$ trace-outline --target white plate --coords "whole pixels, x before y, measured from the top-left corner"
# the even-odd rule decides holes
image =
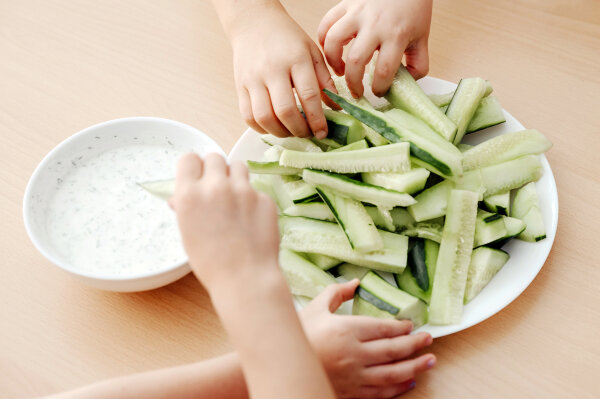
[[[558,199],[556,185],[552,171],[546,158],[543,154],[541,157],[545,175],[536,183],[543,218],[547,233],[546,239],[536,243],[530,243],[518,240],[512,240],[503,248],[511,255],[508,262],[476,298],[464,308],[462,319],[459,324],[444,326],[425,325],[415,331],[427,331],[435,338],[458,332],[483,321],[507,306],[525,290],[539,272],[545,262],[553,244],[557,227],[558,215]],[[259,160],[265,150],[268,146],[261,141],[260,134],[249,128],[235,144],[229,156],[229,160]],[[523,125],[505,110],[506,123],[466,136],[464,142],[470,144],[476,144],[498,135],[524,129]],[[427,94],[436,93],[441,94],[452,91],[456,88],[456,84],[436,78],[426,77],[418,82]],[[367,93],[367,97],[374,100],[373,94]]]

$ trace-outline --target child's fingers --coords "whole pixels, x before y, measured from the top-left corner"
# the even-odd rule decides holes
[[[370,34],[367,32],[361,32],[356,38],[352,44],[349,52],[348,53],[345,69],[345,76],[347,84],[352,94],[357,98],[362,96],[364,91],[363,84],[363,79],[365,71],[365,67],[371,59],[374,53],[379,46],[379,41],[375,36]]]
[[[216,153],[210,153],[204,157],[203,168],[203,176],[214,178],[221,178],[226,177],[229,173],[229,169],[227,164],[224,158],[220,155]]]
[[[329,30],[326,35],[323,46],[325,56],[329,64],[337,75],[340,76],[344,74],[345,64],[342,59],[343,51],[343,47],[351,41],[356,36],[358,27],[353,19],[345,18],[340,18]]]
[[[415,79],[419,79],[427,75],[429,69],[429,65],[428,46],[426,38],[425,40],[420,40],[406,49],[405,56],[406,54],[406,65],[407,69]]]
[[[301,137],[309,137],[311,133],[305,119],[301,114],[296,103],[291,83],[288,79],[278,79],[269,85],[269,92],[271,96],[274,111],[279,120],[294,136]]]
[[[368,341],[386,338],[391,338],[407,334],[412,331],[413,325],[410,320],[398,320],[382,319],[366,316],[353,316],[348,318],[348,322],[355,328],[357,338],[361,341]]]
[[[398,336],[390,339],[383,339],[370,341],[363,343],[362,347],[365,353],[365,364],[369,366],[374,365],[396,362],[409,356],[415,352],[431,344],[432,340],[431,335],[427,333],[418,333],[420,334]]]
[[[314,306],[318,308],[326,308],[333,313],[341,306],[341,304],[353,298],[355,290],[359,283],[359,279],[355,279],[349,282],[341,284],[332,284],[326,287],[313,301]]]
[[[402,61],[406,44],[393,41],[385,41],[380,48],[373,75],[372,88],[373,93],[378,96],[383,96],[387,92]]]
[[[275,115],[267,89],[263,86],[254,88],[249,91],[254,119],[263,129],[272,134],[279,137],[286,137],[290,135],[289,131],[281,124]]]
[[[333,80],[330,72],[326,65],[325,61],[320,51],[316,45],[312,46],[310,50],[314,68],[320,88],[322,89],[326,88],[332,92],[337,93],[337,89]],[[325,102],[328,106],[334,109],[340,109],[339,105],[332,101],[325,93],[321,91],[321,100]]]
[[[355,395],[363,399],[368,399],[393,398],[415,388],[416,384],[415,380],[409,380],[401,383],[383,386],[363,386],[358,389]]]
[[[325,38],[328,32],[333,25],[346,14],[346,9],[342,3],[338,3],[338,4],[329,10],[322,19],[318,27],[318,39],[321,46],[324,47]]]
[[[176,191],[180,190],[181,187],[193,184],[202,177],[203,171],[203,161],[196,153],[187,153],[180,158],[177,164],[176,179]]]
[[[249,183],[249,176],[248,169],[244,163],[240,161],[233,161],[229,167],[230,171],[230,176],[233,181],[245,184]]]
[[[324,114],[321,102],[321,93],[316,75],[312,63],[301,63],[293,66],[291,72],[292,80],[297,94],[300,100],[307,121],[313,134],[318,138],[323,140],[327,135],[327,123]]]
[[[246,124],[254,130],[260,133],[266,133],[266,131],[256,123],[252,112],[252,108],[249,95],[247,89],[242,87],[238,89],[238,100],[240,112]]]
[[[426,354],[417,358],[379,366],[375,366],[364,369],[363,374],[364,381],[367,385],[382,386],[397,384],[413,379],[419,374],[428,370],[434,366],[436,359],[433,354]]]

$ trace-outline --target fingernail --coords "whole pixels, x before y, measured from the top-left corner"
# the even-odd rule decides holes
[[[318,139],[322,139],[326,138],[327,134],[327,132],[323,131],[319,131],[315,133],[315,135]]]
[[[436,363],[435,358],[431,358],[427,363],[428,368],[432,368],[435,364]]]
[[[409,389],[414,389],[416,386],[416,381],[413,380],[413,382],[412,380],[409,386]]]

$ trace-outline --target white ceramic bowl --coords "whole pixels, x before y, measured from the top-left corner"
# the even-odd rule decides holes
[[[50,261],[91,286],[112,291],[128,292],[148,290],[164,286],[186,275],[190,270],[186,260],[165,266],[156,271],[128,276],[115,276],[94,273],[78,268],[67,261],[53,246],[46,228],[46,218],[49,201],[56,187],[56,181],[66,175],[72,168],[71,161],[94,156],[102,152],[123,146],[137,144],[169,146],[193,151],[201,155],[211,152],[217,152],[225,156],[224,152],[210,137],[196,129],[182,123],[166,119],[149,117],[131,117],[104,122],[85,129],[66,139],[57,146],[43,159],[34,172],[26,188],[23,205],[23,213],[26,230],[35,247]]]

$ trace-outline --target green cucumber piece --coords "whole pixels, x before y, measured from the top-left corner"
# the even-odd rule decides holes
[[[436,265],[439,251],[439,243],[425,239],[424,242],[424,262],[427,269],[427,273],[429,284],[425,290],[418,284],[414,275],[409,267],[406,268],[402,274],[397,274],[394,276],[399,288],[420,299],[429,304],[430,301],[434,278]]]
[[[518,238],[525,241],[536,242],[546,238],[546,234],[542,215],[540,209],[539,201],[535,185],[535,183],[529,183],[518,190],[515,195],[513,205],[512,216],[522,221],[526,224],[525,230],[518,235]]]
[[[298,180],[284,183],[284,188],[286,192],[292,201],[296,204],[310,202],[314,200],[320,198],[315,188],[302,180]]]
[[[427,322],[427,307],[424,302],[413,296],[393,286],[371,270],[362,279],[354,297],[353,314],[368,315],[383,318],[410,319],[416,329]]]
[[[480,130],[506,122],[503,109],[498,100],[495,96],[491,96],[482,98],[466,130],[466,134],[474,133]]]
[[[467,280],[464,297],[464,304],[468,303],[482,291],[483,289],[506,263],[509,259],[509,255],[507,252],[497,249],[486,247],[480,247],[473,250],[467,276]]]
[[[510,208],[510,191],[494,195],[484,198],[484,203],[489,211],[503,215],[508,215]]]
[[[329,151],[340,148],[344,145],[340,144],[334,140],[327,138],[322,139],[318,139],[315,137],[311,137],[310,140],[314,143],[321,148],[322,151]]]
[[[368,126],[363,124],[365,131],[366,140],[374,146],[380,146],[390,144],[391,142],[383,136]]]
[[[507,232],[504,221],[501,215],[490,213],[483,210],[479,209],[477,213],[475,233],[473,246],[477,247],[488,244],[501,239],[507,235]]]
[[[543,134],[536,130],[522,130],[497,136],[481,143],[463,153],[463,167],[465,171],[472,170],[496,164],[515,159],[528,155],[540,154],[551,148],[552,144]]]
[[[386,208],[379,207],[373,206],[365,206],[365,209],[377,227],[391,232],[395,232],[396,230],[390,211]]]
[[[280,230],[282,234],[281,247],[300,252],[320,253],[343,261],[378,270],[400,273],[405,269],[408,246],[408,237],[379,230],[384,246],[382,250],[374,253],[364,254],[353,250],[350,245],[346,236],[337,223],[333,223],[300,217],[279,216]]]
[[[308,203],[303,203],[295,204],[289,207],[283,211],[283,215],[294,216],[298,216],[315,219],[329,221],[335,221],[335,217],[327,205],[321,202],[312,202]]]
[[[445,180],[423,191],[415,197],[416,202],[417,203],[408,207],[408,211],[414,220],[418,222],[431,219],[445,215],[446,213],[448,202],[448,197],[454,186],[453,182],[449,180]]]
[[[359,266],[348,263],[344,263],[336,267],[336,271],[338,275],[343,277],[349,281],[356,279],[362,279],[371,269]]]
[[[317,186],[316,189],[319,195],[334,215],[338,223],[346,235],[350,244],[354,250],[364,253],[371,252],[383,249],[383,242],[378,232],[372,219],[359,201],[339,196],[330,190],[323,187]]]
[[[455,124],[457,128],[454,136],[448,137],[444,137],[455,144],[460,143],[466,132],[468,126],[476,110],[485,94],[487,85],[486,81],[478,77],[470,78],[461,79],[450,103],[446,111],[446,116]]]
[[[436,268],[431,297],[429,321],[432,324],[443,325],[459,323],[462,315],[464,294],[466,285],[467,275],[473,248],[478,200],[477,194],[464,190],[452,190],[449,196],[447,213]]]
[[[441,242],[443,230],[443,225],[438,223],[419,222],[412,225],[401,231],[401,233],[407,236],[412,237],[417,237],[430,240],[439,243]]]
[[[375,110],[371,107],[358,105],[340,96],[325,89],[326,94],[346,111],[371,128],[391,142],[409,141],[410,145],[410,151],[412,156],[421,160],[436,170],[448,176],[462,174],[461,153],[452,145],[446,142],[443,146],[437,141],[435,133],[432,137],[423,137],[421,132],[417,134],[393,120],[390,115],[396,119],[408,120],[414,125],[426,125],[416,118],[404,115],[402,110],[390,110],[384,114]],[[429,132],[423,128],[422,132]]]
[[[342,145],[346,145],[364,139],[365,135],[363,124],[352,116],[342,112],[329,109],[324,109],[324,113],[328,126],[328,136],[326,136]]]
[[[279,162],[282,166],[293,168],[307,168],[323,170],[339,173],[384,172],[405,172],[410,170],[410,157],[409,153],[410,147],[408,143],[395,143],[395,144],[352,151],[314,153],[286,150],[283,151]]]
[[[413,194],[422,190],[423,190],[430,173],[426,168],[416,168],[404,173],[390,173],[368,172],[361,174],[362,180],[367,183],[380,186],[389,189],[410,194]]]
[[[438,107],[438,108],[447,107],[450,103],[454,95],[454,91],[450,92],[441,94],[429,94],[427,95],[434,105]]]
[[[308,183],[314,186],[322,186],[330,189],[339,195],[375,205],[391,208],[395,206],[407,206],[416,202],[410,195],[383,188],[354,180],[342,175],[317,170],[305,169],[303,173],[303,179]]]
[[[287,193],[282,177],[278,175],[264,175],[266,181],[271,187],[273,195],[273,199],[278,207],[279,211],[282,211],[291,207],[294,203]]]
[[[336,152],[351,151],[367,149],[369,148],[368,143],[363,138],[362,140],[356,141],[350,144],[331,150],[330,152]]]
[[[459,143],[458,145],[457,143],[457,148],[463,153],[468,150],[474,147],[475,146],[463,143]]]
[[[175,179],[164,179],[166,180],[149,181],[136,183],[149,193],[161,199],[166,201],[170,199],[173,195],[175,190]]]
[[[385,97],[394,107],[400,108],[421,119],[444,138],[450,142],[455,137],[457,129],[456,125],[445,115],[439,109],[423,91],[403,65],[401,65],[388,92]]]
[[[475,171],[481,173],[481,179],[484,190],[484,198],[497,194],[506,192],[519,187],[530,182],[539,180],[543,174],[543,166],[538,156],[534,155],[527,155],[522,157],[501,163],[485,167]]]
[[[411,274],[414,276],[417,283],[420,288],[425,291],[429,289],[429,278],[425,261],[424,239],[416,239],[414,245],[408,254],[407,265],[410,270]]]
[[[310,140],[305,138],[291,137],[280,138],[272,135],[264,135],[260,138],[267,144],[271,146],[278,146],[290,150],[309,152],[322,152],[322,149]]]
[[[286,166],[282,166],[279,162],[267,162],[245,161],[248,166],[248,172],[256,174],[279,175],[296,175],[302,173],[302,169],[292,168]]]
[[[312,253],[305,253],[306,258],[317,266],[323,270],[328,270],[342,263],[342,261],[338,259],[324,255],[320,254]]]
[[[405,229],[414,224],[416,220],[412,216],[407,210],[406,208],[396,207],[391,210],[390,212],[396,231],[400,231]]]
[[[313,298],[319,294],[324,288],[331,284],[336,284],[335,278],[312,263],[300,255],[292,251],[285,249],[281,249],[279,255],[279,263],[290,290],[293,295],[299,295]]]

